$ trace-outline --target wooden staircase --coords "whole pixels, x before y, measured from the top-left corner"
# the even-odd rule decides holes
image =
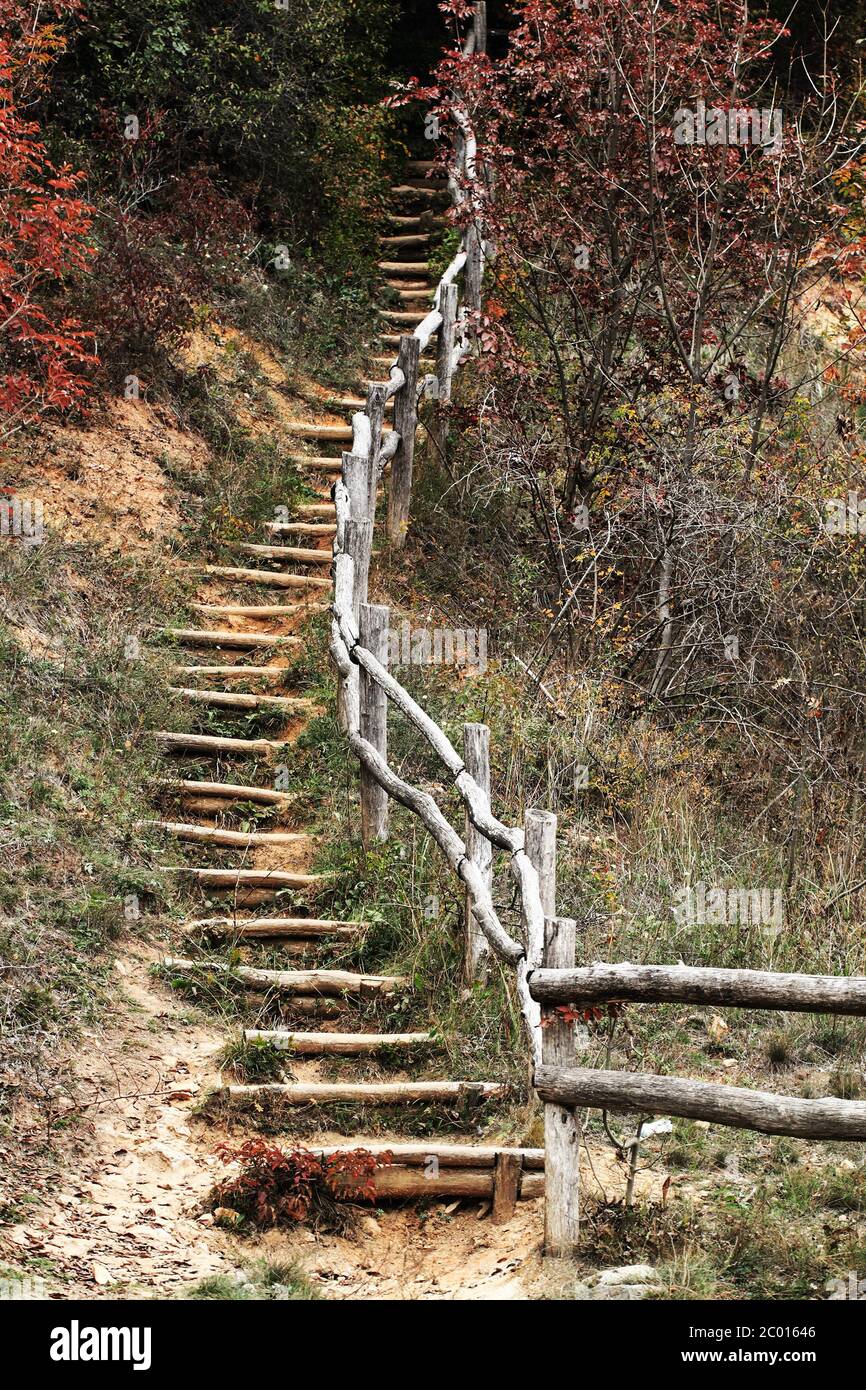
[[[279,1103],[327,1117],[327,1106],[446,1106],[450,1116],[456,1104],[474,1106],[505,1091],[499,1082],[423,1079],[327,1081],[315,1070],[322,1060],[338,1056],[403,1069],[408,1058],[435,1056],[439,1042],[431,1033],[343,1027],[347,1014],[412,987],[409,979],[319,966],[320,952],[362,940],[365,924],[320,916],[315,903],[329,889],[329,876],[309,871],[316,844],[296,821],[293,794],[273,787],[272,765],[313,712],[311,701],[279,692],[292,677],[285,653],[304,648],[297,626],[327,606],[335,512],[326,488],[341,469],[341,449],[351,448],[352,428],[342,420],[309,418],[291,422],[288,433],[309,451],[288,455],[320,491],[320,500],[297,507],[295,520],[265,523],[261,542],[230,545],[249,565],[207,564],[200,571],[207,590],[192,606],[206,624],[219,617],[221,625],[170,629],[167,635],[190,653],[190,664],[176,665],[176,694],[184,704],[244,715],[252,711],[283,712],[289,722],[279,738],[161,731],[155,737],[166,756],[208,764],[164,780],[180,807],[149,823],[160,834],[211,855],[233,852],[235,862],[163,866],[221,904],[214,915],[197,916],[184,924],[184,939],[201,946],[214,939],[242,947],[261,942],[304,964],[295,968],[232,967],[210,954],[166,958],[168,975],[191,979],[202,973],[227,978],[240,989],[283,1002],[289,1013],[307,1013],[334,1025],[312,1032],[289,1026],[247,1028],[243,1037],[251,1045],[269,1045],[305,1071],[299,1078],[219,1088],[223,1102]],[[444,182],[426,178],[432,165],[418,160],[408,164],[405,181],[392,191],[399,211],[382,237],[382,329],[370,347],[369,379],[381,380],[394,355],[383,356],[430,311],[434,289],[425,258],[442,220]],[[501,1210],[521,1194],[520,1168],[514,1178],[514,1151],[504,1150],[501,1184],[489,1149],[461,1143],[435,1146],[448,1157],[424,1181],[413,1145],[396,1145],[407,1156],[404,1176],[381,1169],[378,1195],[497,1194]],[[239,602],[238,588],[247,584],[293,590],[291,602]],[[269,818],[267,830],[235,829],[224,821],[247,803]],[[327,398],[329,408],[362,409],[364,401],[350,393]],[[349,1133],[335,1148],[376,1147],[374,1141]],[[525,1196],[538,1195],[537,1174],[527,1175]],[[283,916],[279,893],[292,892],[293,907]],[[207,662],[214,649],[219,652],[216,665]]]

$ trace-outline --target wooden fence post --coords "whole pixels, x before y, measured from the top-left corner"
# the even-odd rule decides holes
[[[444,320],[439,330],[437,352],[438,403],[449,402],[451,396],[452,370],[451,361],[454,345],[458,298],[458,289],[456,284],[452,283],[443,287],[440,294],[439,309]]]
[[[480,310],[483,273],[482,241],[477,224],[473,221],[466,229],[466,246],[467,258],[465,266],[465,298],[468,308],[473,311]]]
[[[387,696],[361,667],[360,674],[360,732],[383,757],[387,759]],[[361,773],[361,820],[362,840],[365,850],[374,842],[382,842],[388,840],[388,794],[362,766]],[[389,607],[364,603],[360,605],[359,623],[361,644],[384,666],[388,666]]]
[[[366,412],[370,420],[371,434],[368,481],[368,502],[365,516],[374,518],[376,507],[376,496],[378,481],[378,458],[381,444],[385,406],[388,396],[387,384],[375,383],[368,386]]]
[[[544,1255],[561,1257],[574,1255],[578,1247],[580,1198],[579,1179],[579,1160],[581,1132],[576,1109],[547,1102],[544,1107],[545,1172]],[[544,967],[554,969],[572,969],[575,961],[576,924],[573,919],[545,917]],[[547,1011],[548,1021],[542,1030],[542,1059],[545,1066],[574,1067],[575,1058],[574,1024],[563,1019],[554,1012]]]
[[[521,1154],[503,1152],[496,1155],[494,1166],[493,1200],[491,1218],[493,1224],[504,1224],[513,1216],[520,1190],[523,1163]]]
[[[353,611],[357,623],[359,621],[361,604],[367,604],[369,571],[372,546],[373,522],[368,519],[360,520],[350,519],[346,525],[345,547],[354,560],[354,578]]]
[[[394,411],[394,429],[401,438],[392,462],[388,500],[387,530],[390,543],[399,547],[405,543],[411,497],[414,449],[417,418],[417,383],[420,342],[412,335],[405,334],[401,336],[397,364],[405,375],[405,384],[395,396]]]
[[[463,730],[463,759],[468,772],[490,798],[489,727],[479,723],[466,723]],[[465,928],[464,979],[468,984],[483,977],[486,971],[486,958],[490,952],[489,944],[473,914],[471,896],[467,889],[465,900]],[[465,838],[467,857],[477,865],[488,888],[492,885],[493,872],[492,867],[493,850],[491,842],[474,827],[467,813],[465,819]]]
[[[556,838],[557,818],[555,814],[531,808],[525,816],[525,852],[538,873],[541,904],[545,917],[556,917]],[[528,961],[532,967],[540,962],[544,948],[543,940],[526,940]]]
[[[370,476],[371,461],[367,458],[344,451],[342,455],[342,476],[350,499],[350,516],[352,520],[358,521],[371,518],[369,507]]]

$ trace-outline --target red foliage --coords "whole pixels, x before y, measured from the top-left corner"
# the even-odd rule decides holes
[[[216,1185],[213,1194],[214,1206],[226,1205],[239,1212],[258,1227],[270,1227],[287,1222],[303,1222],[317,1209],[339,1200],[372,1200],[375,1196],[374,1176],[377,1166],[390,1164],[390,1155],[374,1156],[362,1148],[322,1159],[304,1148],[286,1151],[261,1139],[250,1139],[236,1149],[226,1143],[218,1146],[217,1153],[224,1162],[241,1164],[241,1173]]]
[[[4,438],[48,408],[67,409],[82,400],[88,387],[85,372],[96,360],[92,350],[92,335],[59,308],[59,293],[69,278],[87,268],[92,254],[87,239],[93,210],[77,195],[82,176],[67,166],[57,168],[49,160],[36,123],[21,115],[22,98],[37,86],[42,69],[61,42],[55,31],[28,29],[22,37],[20,7],[12,6],[5,14],[0,31],[0,351],[0,437]]]

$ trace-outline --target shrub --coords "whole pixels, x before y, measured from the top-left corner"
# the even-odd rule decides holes
[[[305,1222],[331,1229],[345,1225],[345,1215],[338,1210],[341,1201],[371,1200],[375,1195],[374,1173],[378,1165],[390,1162],[390,1155],[377,1157],[362,1148],[322,1159],[305,1149],[284,1150],[259,1138],[249,1140],[237,1148],[222,1143],[216,1151],[223,1162],[240,1164],[240,1173],[218,1183],[211,1194],[212,1208],[229,1207],[260,1229]]]

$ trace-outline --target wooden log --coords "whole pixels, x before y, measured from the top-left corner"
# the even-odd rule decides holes
[[[351,439],[352,432],[349,426],[341,424],[331,424],[311,422],[289,421],[282,427],[291,435],[298,438],[323,439],[333,441],[342,441]]]
[[[258,557],[296,563],[323,565],[332,563],[331,550],[261,544],[250,542],[235,542],[231,548]]]
[[[489,799],[490,791],[489,727],[478,723],[466,723],[463,732],[463,754],[466,770]],[[464,979],[469,984],[484,977],[490,949],[489,944],[473,912],[471,893],[467,890],[465,896],[465,926]],[[476,866],[488,889],[492,889],[493,875],[492,865],[493,855],[491,842],[475,828],[467,812],[465,816],[465,838],[467,855]]]
[[[253,710],[260,708],[274,708],[283,710],[289,713],[311,713],[315,707],[312,701],[303,698],[211,690],[194,687],[169,687],[170,693],[178,695],[192,703],[198,703],[221,708]]]
[[[228,1086],[225,1091],[229,1099],[262,1098],[271,1097],[294,1105],[347,1103],[374,1105],[408,1104],[483,1099],[499,1095],[507,1089],[503,1083],[450,1081],[432,1081],[345,1083],[266,1083]],[[282,972],[300,975],[304,972]]]
[[[494,1225],[504,1225],[512,1218],[520,1190],[522,1166],[520,1157],[515,1154],[502,1152],[497,1157],[494,1170],[493,1201],[491,1218]]]
[[[254,583],[272,587],[291,588],[314,588],[331,589],[331,579],[316,576],[288,574],[283,572],[227,566],[216,566],[208,565],[201,567],[202,572],[215,577],[234,580],[241,583]]]
[[[367,851],[373,844],[387,842],[389,830],[389,813],[387,792],[362,764],[360,793],[362,844]],[[387,759],[387,696],[362,668],[359,683],[360,717],[360,733],[377,751],[383,759]],[[386,606],[364,603],[360,607],[360,640],[384,667],[388,662],[388,640],[390,609]]]
[[[184,929],[189,932],[205,932],[232,936],[241,939],[278,938],[318,940],[330,938],[343,939],[353,939],[364,931],[366,923],[302,917],[277,917],[239,918],[235,916],[198,919],[186,923]]]
[[[217,798],[232,799],[279,806],[288,806],[296,799],[293,794],[276,791],[271,788],[219,782],[170,779],[160,779],[160,784],[170,789]]]
[[[219,846],[248,848],[260,845],[295,845],[309,841],[311,837],[306,833],[284,832],[245,832],[186,823],[156,820],[150,820],[139,823],[159,828],[178,839],[196,842],[210,843]]]
[[[345,548],[354,560],[354,582],[353,609],[356,623],[359,619],[361,607],[367,603],[369,569],[372,550],[373,522],[369,519],[358,520],[350,518],[346,524]]]
[[[491,1172],[480,1169],[441,1168],[428,1174],[406,1167],[388,1165],[377,1168],[374,1174],[375,1199],[406,1200],[424,1198],[462,1198],[484,1200],[494,1196],[494,1177]],[[544,1196],[544,1175],[540,1173],[523,1174],[519,1199],[526,1200]]]
[[[237,664],[236,665],[172,666],[172,674],[178,676],[211,676],[223,678],[269,679],[281,680],[293,670],[290,666],[253,666]]]
[[[409,982],[405,977],[368,975],[339,970],[314,969],[289,971],[280,971],[241,966],[230,967],[220,962],[197,961],[167,957],[163,963],[165,969],[184,974],[213,973],[230,975],[251,989],[273,991],[290,994],[332,996],[386,994],[407,986]],[[257,1090],[257,1086],[243,1089]]]
[[[437,358],[438,402],[443,403],[450,401],[452,382],[452,356],[454,348],[455,329],[457,317],[458,286],[453,283],[443,287],[440,296],[439,305],[443,321],[439,332]]]
[[[409,335],[401,335],[397,364],[405,378],[405,387],[395,398],[394,429],[401,439],[392,463],[388,502],[387,532],[392,545],[401,546],[405,543],[411,499],[414,449],[417,418],[416,393],[420,347],[419,340]]]
[[[427,262],[410,262],[386,260],[378,263],[378,269],[386,274],[396,276],[412,276],[425,274],[428,269]]]
[[[247,648],[253,647],[298,646],[301,640],[298,636],[227,630],[167,629],[167,635],[179,642],[196,646],[217,646]]]
[[[546,1167],[544,1226],[544,1254],[563,1258],[573,1255],[578,1248],[580,1203],[579,1158],[582,1134],[575,1108],[547,1102],[544,1108],[544,1128]],[[571,1069],[575,1062],[574,1024],[549,1011],[543,1020],[542,1037],[542,1060],[545,1067]],[[546,917],[544,962],[549,969],[568,969],[574,965],[576,941],[576,924],[573,919]]]
[[[205,887],[227,888],[254,887],[274,890],[295,888],[302,889],[321,886],[329,881],[331,876],[324,874],[305,874],[281,870],[261,868],[243,869],[201,868],[184,865],[159,866],[164,872],[175,872],[195,879]]]
[[[529,985],[534,998],[546,1003],[592,1003],[610,1000],[626,1000],[647,1003],[679,1003],[799,1012],[831,1013],[852,1016],[866,1016],[866,976],[825,976],[705,967],[595,964],[591,966],[567,970],[535,970]]]
[[[530,808],[525,817],[525,852],[537,875],[538,881],[538,890],[543,917],[529,919],[524,913],[524,929],[526,933],[527,959],[530,967],[541,964],[545,943],[544,919],[556,917],[556,839],[557,817],[552,813]]]
[[[382,383],[373,383],[368,387],[367,396],[366,417],[369,422],[369,436],[367,457],[371,460],[372,465],[369,471],[368,480],[369,489],[367,510],[365,516],[372,519],[375,515],[375,502],[378,483],[378,472],[375,466],[381,443],[385,406],[388,399],[388,387]]]
[[[477,225],[473,222],[466,229],[465,235],[467,252],[465,286],[465,299],[468,309],[473,312],[478,312],[481,307],[483,272],[483,258],[481,237]]]
[[[259,754],[264,756],[287,747],[288,740],[249,739],[159,731],[155,735],[160,751],[179,751],[183,750],[200,753]]]
[[[622,1111],[643,1115],[678,1116],[736,1128],[809,1139],[866,1140],[866,1103],[827,1098],[806,1100],[742,1088],[650,1074],[587,1069],[567,1069],[542,1065],[536,1072],[536,1089],[545,1102]]]
[[[370,457],[363,457],[345,452],[342,456],[342,477],[349,495],[350,509],[349,519],[360,521],[373,519],[370,509],[370,501],[373,490],[371,483],[371,475],[374,471]]]
[[[305,604],[271,605],[250,605],[194,603],[190,606],[198,612],[234,616],[267,619],[288,617],[317,612],[327,611],[327,604],[310,602]],[[331,533],[336,528],[331,527]]]
[[[334,524],[310,522],[281,522],[273,521],[265,524],[265,529],[273,535],[297,534],[325,538],[331,538],[335,533],[336,528]]]
[[[245,1041],[253,1043],[262,1042],[271,1044],[275,1049],[292,1053],[299,1056],[354,1055],[376,1054],[390,1048],[407,1049],[436,1045],[436,1039],[429,1033],[359,1034],[355,1033],[327,1032],[307,1033],[284,1030],[265,1030],[249,1029],[244,1032]]]
[[[497,1158],[502,1154],[516,1155],[520,1160],[525,1184],[527,1171],[542,1173],[545,1167],[544,1149],[511,1147],[503,1145],[477,1145],[469,1143],[442,1143],[434,1139],[412,1143],[395,1143],[356,1136],[350,1141],[324,1147],[313,1147],[312,1152],[319,1158],[350,1153],[360,1148],[376,1157],[390,1155],[394,1163],[411,1167],[424,1167],[432,1170],[436,1167],[494,1170]]]

